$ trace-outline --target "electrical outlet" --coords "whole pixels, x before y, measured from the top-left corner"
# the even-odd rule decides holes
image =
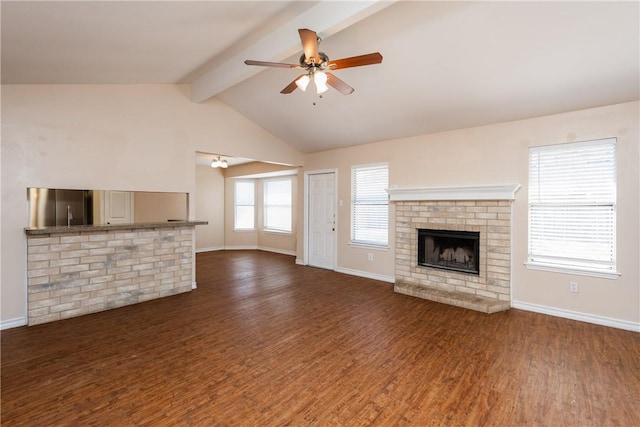
[[[372,254],[371,252],[367,254],[368,260],[368,261],[372,262],[374,258],[373,257],[373,252]]]
[[[579,291],[578,283],[573,281],[572,280],[569,284],[569,288],[570,292],[576,293],[580,292]]]

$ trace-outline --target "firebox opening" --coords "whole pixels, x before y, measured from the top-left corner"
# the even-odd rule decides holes
[[[440,269],[451,270],[473,274],[479,274],[479,232],[456,231],[425,229],[418,229],[418,265]]]

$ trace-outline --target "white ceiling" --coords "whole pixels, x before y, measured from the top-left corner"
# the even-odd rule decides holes
[[[191,83],[194,103],[214,95],[282,140],[306,153],[403,137],[526,118],[640,99],[640,23],[638,2],[434,2],[403,1],[391,2],[207,1],[1,1],[2,60],[2,84],[142,84]],[[384,57],[382,64],[334,71],[336,75],[357,89],[348,97],[330,89],[321,99],[310,91],[281,95],[280,90],[300,74],[300,70],[268,69],[243,65],[244,59],[297,63],[301,50],[296,28],[313,28],[323,39],[319,49],[335,59],[379,51]]]

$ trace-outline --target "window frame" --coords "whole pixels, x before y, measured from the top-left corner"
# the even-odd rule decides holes
[[[616,138],[605,138],[594,140],[529,147],[528,158],[528,176],[529,192],[527,204],[528,223],[527,236],[527,260],[525,264],[529,269],[559,272],[607,278],[618,278],[616,253],[617,245],[617,177]],[[585,216],[589,219],[588,223],[602,225],[596,231],[604,230],[602,237],[590,245],[584,242],[594,237],[582,229],[566,225],[581,224]],[[600,167],[593,161],[584,163],[585,156],[593,156],[592,150],[598,155],[603,154],[603,164],[606,168],[599,174],[593,174],[593,168]],[[583,255],[572,257],[563,255],[569,245],[581,247]],[[606,181],[592,181],[591,185],[585,183],[594,176],[604,176]],[[541,173],[540,167],[546,168],[546,173]],[[562,234],[568,235],[565,240],[560,239]],[[548,244],[555,239],[558,245]],[[589,252],[595,254],[590,258],[586,257]],[[564,229],[557,231],[557,227],[564,225]]]
[[[378,249],[388,249],[389,245],[389,197],[387,191],[389,184],[389,162],[374,163],[355,165],[351,166],[351,184],[350,229],[350,246],[363,247]],[[364,205],[374,206],[385,205],[386,227],[384,232],[385,240],[366,239],[356,238],[358,215],[356,211],[356,206],[366,206]],[[376,196],[378,197],[374,203],[358,203],[356,191],[356,174],[360,171],[368,169],[385,169],[386,175],[386,182],[382,191]],[[380,203],[383,199],[385,203]]]
[[[255,180],[237,179],[239,180],[234,180],[234,231],[243,232],[251,232],[256,231],[256,212],[255,208],[256,202],[256,189]],[[252,208],[253,212],[253,220],[251,228],[244,228],[238,227],[238,207],[250,207]],[[238,194],[239,184],[251,184],[253,188],[253,195],[251,204],[239,204],[238,201],[239,199]]]
[[[263,179],[263,231],[265,232],[281,234],[293,234],[293,180],[289,177],[281,177],[277,178]],[[268,192],[267,188],[269,184],[276,182],[288,182],[289,186],[289,204],[268,204]],[[284,229],[273,227],[269,227],[268,222],[268,207],[289,207],[289,224],[288,229]]]

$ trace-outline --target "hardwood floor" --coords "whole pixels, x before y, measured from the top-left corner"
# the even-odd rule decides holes
[[[197,291],[54,323],[2,331],[1,416],[2,426],[113,425],[369,426],[395,426],[640,426],[640,334],[516,310],[489,315],[393,293],[391,284],[295,265],[293,257],[257,251],[225,251],[197,254]]]

